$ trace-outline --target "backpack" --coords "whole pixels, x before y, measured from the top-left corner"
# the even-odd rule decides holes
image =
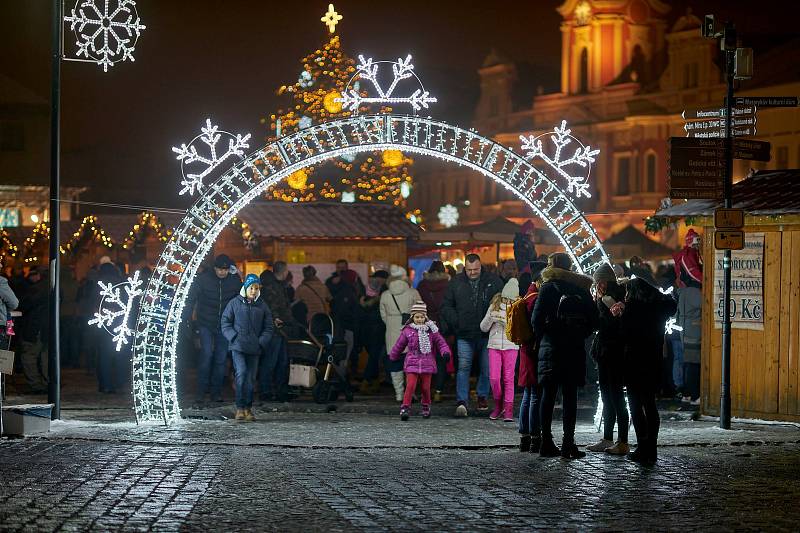
[[[529,342],[533,339],[534,335],[527,312],[527,299],[534,294],[530,294],[516,300],[507,306],[505,334],[509,341],[519,346]]]
[[[590,318],[587,312],[588,306],[582,297],[577,294],[562,294],[558,304],[556,315],[558,323],[564,330],[578,334],[585,338],[591,333],[591,327]]]

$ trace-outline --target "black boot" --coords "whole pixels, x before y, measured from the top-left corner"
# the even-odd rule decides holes
[[[647,442],[643,440],[643,441],[637,443],[637,447],[634,451],[627,454],[627,458],[632,461],[639,463],[643,463],[647,454],[646,450],[647,448]]]
[[[550,438],[542,437],[539,453],[541,457],[556,457],[560,455],[561,451],[554,443],[551,436]]]
[[[578,459],[582,458],[586,456],[585,452],[579,450],[573,441],[564,441],[562,444],[561,453],[561,457],[565,459]]]
[[[539,453],[541,448],[542,442],[542,440],[540,436],[537,435],[532,437],[530,447],[530,453]]]
[[[657,442],[648,439],[647,446],[644,451],[644,456],[642,464],[650,465],[654,465],[657,461]]]
[[[531,443],[531,436],[529,435],[523,435],[520,437],[519,450],[521,452],[528,452],[530,451]]]

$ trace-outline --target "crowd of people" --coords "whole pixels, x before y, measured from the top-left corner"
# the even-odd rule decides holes
[[[691,229],[673,264],[653,271],[647,262],[635,256],[625,265],[604,264],[589,277],[576,272],[569,254],[560,253],[537,257],[520,243],[514,243],[527,257],[484,265],[478,255],[468,254],[461,270],[434,260],[414,289],[406,269],[398,265],[371,271],[365,282],[344,258],[336,263],[336,269],[323,283],[312,264],[302,268],[302,279],[296,285],[286,262],[276,261],[269,270],[242,278],[230,258],[222,254],[194,281],[186,306],[193,318],[187,321],[197,341],[195,407],[223,402],[226,378],[232,369],[237,420],[254,420],[253,402],[288,401],[294,397],[289,383],[289,340],[303,337],[315,316],[331,317],[332,335],[346,347],[349,382],[365,395],[379,392],[384,383],[392,388],[403,420],[411,419],[413,400],[420,397],[422,417],[430,417],[432,403],[441,401],[449,380],[454,379],[456,418],[491,408],[488,419],[514,422],[516,391],[523,391],[518,410],[520,449],[546,456],[583,457],[574,440],[578,394],[587,384],[587,362],[593,361],[603,405],[603,438],[586,450],[622,455],[647,463],[655,460],[659,421],[656,397],[676,394],[681,402],[699,403],[700,321],[702,270],[698,235]],[[68,270],[62,283],[62,366],[84,366],[96,369],[99,392],[114,393],[129,379],[128,353],[116,354],[108,335],[87,324],[99,299],[98,281],[115,284],[123,281],[120,269],[104,256],[80,284]],[[42,393],[47,386],[48,286],[38,268],[31,267],[24,278],[0,279],[0,341],[7,343],[6,329],[16,327],[23,371],[31,393]],[[553,410],[560,393],[562,408],[562,443],[557,447],[552,432]],[[638,448],[632,453],[628,445],[629,417],[636,431]],[[22,319],[13,325],[9,317],[12,309],[22,310]],[[665,323],[672,318],[679,328],[665,335]],[[366,354],[362,373],[358,360]]]

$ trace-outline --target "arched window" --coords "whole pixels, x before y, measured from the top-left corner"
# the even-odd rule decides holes
[[[647,153],[645,161],[645,192],[656,192],[656,179],[657,157],[655,153]]]
[[[579,93],[588,93],[588,50],[585,46],[581,51],[580,58],[579,87]]]
[[[616,196],[629,196],[631,193],[631,179],[630,181],[631,160],[629,156],[623,156],[616,159],[617,167]]]

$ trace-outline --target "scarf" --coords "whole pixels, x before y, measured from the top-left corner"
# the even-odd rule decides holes
[[[438,332],[438,329],[434,322],[429,320],[425,324],[419,325],[412,323],[409,325],[417,331],[420,350],[422,354],[427,354],[431,353],[432,349],[429,335],[429,331],[434,334]]]

